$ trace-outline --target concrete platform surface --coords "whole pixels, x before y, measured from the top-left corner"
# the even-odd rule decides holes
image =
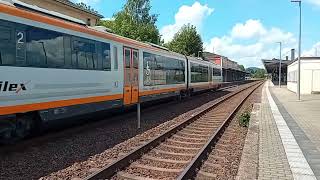
[[[281,179],[310,180],[320,180],[320,102],[320,95],[314,95],[302,96],[303,101],[296,101],[296,95],[286,89],[286,87],[279,88],[268,81],[263,88],[261,103],[255,104],[250,122],[246,141],[238,173],[237,180],[252,179],[266,180]]]
[[[269,87],[271,96],[275,103],[280,113],[288,127],[292,133],[309,166],[312,170],[315,177],[320,180],[320,95],[302,95],[302,101],[297,101],[296,94],[286,89],[286,87],[279,88],[275,86],[273,87]],[[301,163],[297,164],[300,165]]]
[[[318,150],[320,150],[320,94],[308,95],[302,95],[301,98],[302,100],[298,103],[296,94],[286,89],[286,87],[279,88],[275,86],[270,88],[271,92],[275,96],[279,103],[281,103],[286,110],[302,129],[314,144],[317,146]]]
[[[293,179],[292,172],[289,165],[285,150],[282,143],[281,136],[278,129],[275,118],[272,111],[272,108],[269,103],[268,96],[268,87],[267,83],[263,89],[262,94],[261,105],[258,117],[259,123],[259,140],[258,144],[259,148],[259,152],[258,179],[261,180],[284,179]]]

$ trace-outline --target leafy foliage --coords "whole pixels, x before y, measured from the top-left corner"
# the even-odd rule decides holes
[[[157,20],[157,15],[154,14],[150,15],[150,8],[151,10],[150,0],[128,0],[121,11],[113,15],[113,20],[101,20],[98,24],[106,27],[110,29],[116,34],[133,39],[140,41],[150,42],[155,44],[159,44],[161,36],[155,24]]]
[[[266,71],[263,69],[258,69],[253,75],[254,78],[265,78]]]
[[[112,28],[114,24],[114,20],[99,20],[97,24],[99,26],[104,26],[110,29]]]
[[[251,77],[256,78],[265,78],[266,71],[265,69],[261,69],[256,67],[249,67],[251,68],[247,68],[246,71],[247,73],[248,71],[251,75]]]
[[[248,127],[249,126],[250,116],[251,116],[250,112],[246,111],[243,113],[238,117],[240,126],[244,127]]]
[[[173,40],[167,44],[165,46],[169,48],[172,51],[186,55],[191,56],[189,55],[196,56],[197,56],[199,52],[203,52],[203,43],[200,35],[198,34],[195,26],[188,24],[182,27],[174,36]]]
[[[95,14],[98,14],[98,11],[97,11],[90,6],[82,2],[78,3],[74,3],[70,1],[67,1],[70,3],[76,6],[77,6],[82,9],[86,10]]]
[[[243,71],[245,71],[245,67],[243,65],[239,65],[239,68]]]

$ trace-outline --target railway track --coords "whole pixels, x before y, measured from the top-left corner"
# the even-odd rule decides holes
[[[142,145],[118,160],[85,178],[86,180],[103,179],[184,179],[192,179],[198,176],[198,170],[206,159],[225,130],[236,113],[243,103],[263,82],[259,82],[250,84],[237,91],[220,98],[210,107],[200,112],[194,114],[179,124],[169,129],[163,133]],[[205,174],[210,178],[210,174]]]
[[[0,154],[2,153],[3,154],[16,151],[16,150],[20,151],[25,147],[29,146],[33,146],[46,143],[51,140],[53,141],[57,139],[62,138],[66,136],[66,134],[73,134],[84,131],[85,129],[99,127],[99,125],[104,122],[102,121],[92,123],[88,122],[85,125],[84,123],[76,125],[78,127],[74,128],[70,128],[71,127],[67,126],[69,128],[62,127],[60,128],[62,129],[56,128],[55,132],[54,130],[50,130],[50,131],[51,132],[38,135],[32,136],[34,137],[29,137],[16,143],[8,144],[0,144]],[[234,88],[236,88],[240,85],[231,85],[219,89],[215,91],[224,91],[231,90]],[[153,107],[147,107],[151,110],[152,110]],[[120,113],[116,115],[120,116]],[[99,119],[103,119],[101,116]],[[169,101],[167,102],[171,102],[173,101]]]

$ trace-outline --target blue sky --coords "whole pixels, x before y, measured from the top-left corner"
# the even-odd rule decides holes
[[[203,39],[205,48],[208,51],[218,53],[239,62],[247,67],[254,66],[258,66],[262,67],[261,58],[279,58],[279,46],[276,42],[283,41],[283,58],[290,54],[289,49],[297,47],[298,39],[298,5],[290,2],[290,0],[151,0],[152,9],[152,13],[159,14],[157,25],[165,41],[169,41],[184,23],[190,23],[196,25]],[[303,12],[302,53],[306,56],[311,56],[316,54],[316,47],[318,50],[318,56],[320,56],[320,26],[319,22],[320,14],[320,0],[303,0]],[[119,11],[123,6],[126,0],[74,0],[84,2],[90,5],[107,18],[111,18],[113,14]]]

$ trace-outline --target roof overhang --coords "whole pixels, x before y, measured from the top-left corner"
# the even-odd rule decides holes
[[[265,68],[268,73],[272,73],[274,69],[280,68],[279,67],[280,62],[279,59],[271,59],[273,60],[262,59],[262,62]],[[281,63],[281,67],[283,68],[287,68],[288,65],[291,64],[292,61],[284,60],[282,60]]]
[[[74,3],[68,0],[67,1],[63,0],[55,0],[55,1],[63,4],[68,6],[79,10],[87,13],[97,17],[99,18],[103,18],[105,17],[97,12],[91,11],[90,11],[86,9],[82,8],[78,6]]]

